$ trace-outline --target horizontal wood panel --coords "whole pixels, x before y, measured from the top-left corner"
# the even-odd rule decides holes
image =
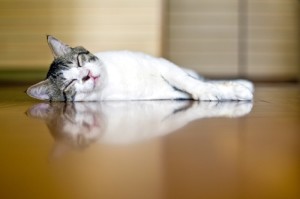
[[[208,27],[214,26],[218,27],[219,26],[223,27],[226,26],[235,26],[236,24],[237,15],[233,13],[229,14],[225,13],[216,14],[212,13],[211,14],[207,13],[197,13],[199,12],[193,13],[189,12],[187,13],[171,13],[169,16],[169,21],[173,26],[185,24],[183,25],[186,26],[194,26],[196,22],[199,27],[199,25],[206,26],[210,26]]]
[[[299,0],[251,0],[250,2],[249,0],[248,6],[249,12],[255,14],[255,13],[259,14],[264,13],[294,13],[298,12],[298,7]]]
[[[256,61],[250,61],[250,64],[255,65],[256,65],[257,68],[262,68],[269,67],[270,64],[272,64],[272,68],[271,72],[267,70],[263,70],[255,69],[257,70],[252,70],[250,76],[252,78],[264,79],[264,78],[268,80],[268,79],[272,79],[274,80],[278,79],[279,80],[284,79],[288,79],[293,80],[297,79],[297,75],[299,75],[299,71],[298,67],[295,67],[295,62],[299,62],[298,61],[294,61],[291,65],[291,61],[289,62],[282,63],[281,61],[279,65],[279,63],[275,61],[270,62],[270,59],[266,60],[263,60],[263,59],[258,62]],[[283,63],[286,66],[284,67],[283,68]],[[264,65],[263,62],[266,62]]]
[[[300,50],[300,46],[299,45],[295,45],[294,41],[276,40],[249,40],[248,50],[251,52],[260,53],[267,53],[274,54],[274,56],[277,56],[279,54],[290,54],[299,55]]]
[[[17,8],[19,7],[24,8],[29,7],[34,9],[35,8],[45,8],[45,5],[52,5],[53,7],[60,8],[78,8],[78,4],[76,3],[80,3],[78,0],[53,0],[49,1],[45,0],[25,0],[27,1],[21,0],[1,0],[1,8]],[[129,0],[131,1],[125,0],[116,0],[112,1],[106,0],[87,0],[82,3],[81,3],[80,8],[90,8],[94,6],[98,6],[106,8],[112,8],[117,7],[117,8],[121,7],[122,8],[131,8],[133,7],[138,8],[143,7],[141,8],[148,7],[155,7],[160,5],[159,1],[134,0]]]
[[[85,27],[89,28],[94,26],[100,23],[104,25],[111,26],[115,26],[123,24],[124,25],[157,25],[156,22],[156,18],[151,19],[151,15],[141,15],[141,18],[137,18],[135,15],[129,16],[116,15],[100,16],[87,16],[89,15],[82,16],[78,16],[75,18],[70,16],[68,17],[58,15],[54,17],[50,20],[55,21],[54,27],[55,26],[62,26],[60,25],[69,26],[78,26],[78,23],[83,23]],[[21,19],[17,17],[3,17],[0,19],[0,23],[4,26],[9,27],[19,25],[37,25],[46,26],[45,21],[49,18],[46,16],[42,17],[39,17],[39,19],[36,19],[36,17],[28,17],[25,19]],[[90,19],[92,18],[93,20]]]
[[[177,64],[186,67],[193,69],[197,71],[203,75],[212,76],[233,76],[237,75],[236,64],[237,66],[237,55],[234,51],[234,53],[224,53],[226,52],[220,53],[213,52],[209,53],[208,52],[204,53],[194,52],[180,53],[179,53],[174,52],[170,53],[170,57],[172,57],[172,61]]]
[[[268,27],[279,26],[282,28],[293,28],[298,29],[298,18],[294,15],[297,13],[289,13],[285,14],[277,13],[265,13],[261,14],[253,13],[254,14],[249,14],[249,25],[251,26],[255,26],[260,27],[258,26]]]
[[[183,0],[185,1],[179,0],[170,0],[169,5],[169,12],[172,13],[180,13],[184,12],[197,13],[234,13],[237,11],[238,5],[236,0],[228,0],[224,1],[216,0]]]
[[[236,28],[220,26],[209,27],[205,26],[187,26],[183,25],[177,26],[179,25],[174,25],[168,28],[170,33],[168,39],[172,40],[175,39],[179,39],[194,38],[198,40],[206,40],[206,38],[215,38],[219,40],[225,40],[236,39],[238,35]]]
[[[296,39],[299,35],[299,31],[300,33],[298,26],[280,27],[282,26],[265,27],[259,26],[261,27],[255,26],[251,26],[253,27],[249,28],[248,33],[249,39],[258,40],[274,40],[274,41],[278,40],[293,41],[295,44],[295,37]]]
[[[200,54],[201,53],[222,53],[227,52],[236,53],[238,49],[238,45],[236,41],[226,40],[221,40],[221,37],[220,40],[215,39],[209,40],[170,40],[170,44],[169,46],[170,50],[175,49],[174,52],[179,53],[194,53],[196,52]]]

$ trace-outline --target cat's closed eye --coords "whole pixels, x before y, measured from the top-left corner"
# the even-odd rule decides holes
[[[78,67],[82,67],[83,62],[82,57],[82,55],[78,54],[77,59],[77,65]]]
[[[89,51],[84,51],[86,52],[82,52],[78,53],[77,58],[77,65],[78,67],[82,67],[84,62],[87,61],[87,57],[86,57],[89,53]]]

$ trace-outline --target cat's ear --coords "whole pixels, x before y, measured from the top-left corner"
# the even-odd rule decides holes
[[[29,87],[26,91],[27,94],[31,97],[41,100],[50,100],[50,96],[49,93],[50,87],[49,80],[47,79],[45,80],[40,82],[36,84]]]
[[[50,48],[55,59],[56,58],[61,56],[65,56],[64,55],[71,52],[71,47],[61,41],[50,35],[47,35],[47,41]]]

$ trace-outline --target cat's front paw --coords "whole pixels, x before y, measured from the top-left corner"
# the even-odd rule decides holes
[[[243,86],[247,88],[253,93],[254,91],[254,84],[251,82],[247,80],[241,79],[239,80],[237,80],[233,81],[233,83]]]
[[[230,100],[239,101],[249,101],[253,100],[253,92],[254,88],[252,83],[245,80],[236,80],[238,81],[222,82],[214,83],[207,86],[205,90],[201,92],[198,98],[199,100],[208,101],[232,101]]]
[[[225,100],[226,97],[223,92],[220,91],[223,91],[216,86],[212,85],[208,85],[205,90],[201,91],[201,93],[196,96],[194,96],[194,100],[195,99],[203,101],[221,101]]]
[[[235,96],[233,96],[233,100],[238,100],[240,101],[245,100],[252,101],[253,99],[253,92],[254,88],[252,83],[250,82],[243,82],[242,84],[238,83],[234,83],[233,88],[233,93],[231,93]],[[252,84],[247,84],[250,83]]]

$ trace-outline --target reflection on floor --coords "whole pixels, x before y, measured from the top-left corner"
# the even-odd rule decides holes
[[[0,198],[61,198],[66,199],[89,198],[172,199],[182,198],[186,199],[201,198],[211,199],[272,198],[300,198],[299,186],[300,182],[300,122],[300,91],[298,86],[258,86],[255,95],[255,102],[246,103],[229,102],[223,103],[180,101],[82,103],[69,104],[59,103],[42,103],[29,98],[23,93],[24,87],[14,87],[0,88],[0,120],[1,124],[0,139]]]

